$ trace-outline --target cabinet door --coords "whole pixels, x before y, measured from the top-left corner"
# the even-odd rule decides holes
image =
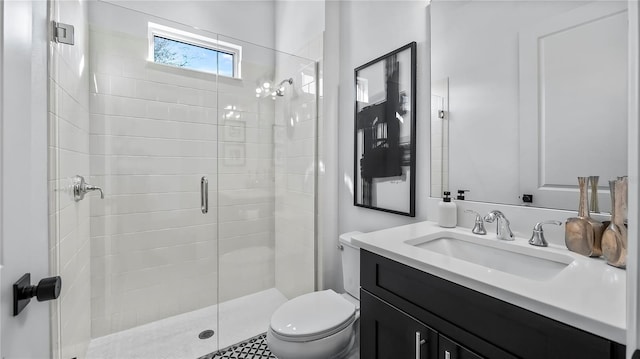
[[[444,336],[439,335],[438,340],[438,359],[483,359],[480,356],[470,351]]]
[[[361,289],[360,354],[361,358],[374,359],[435,359],[437,355],[437,333],[419,321],[365,291]]]

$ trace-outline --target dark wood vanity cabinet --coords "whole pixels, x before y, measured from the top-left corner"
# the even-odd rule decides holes
[[[449,359],[507,358],[544,359],[548,358],[621,359],[625,357],[625,347],[619,344],[467,288],[361,249],[361,334],[360,342],[361,357],[368,359],[416,359],[416,332],[420,332],[420,339],[425,341],[420,347],[420,358]]]
[[[443,335],[439,335],[438,348],[438,359],[481,359],[483,358],[474,353]]]
[[[365,291],[361,291],[361,299],[360,340],[368,345],[361,345],[360,358],[390,359],[409,358],[431,359],[436,357],[438,342],[437,333],[423,323],[405,313],[382,301]]]

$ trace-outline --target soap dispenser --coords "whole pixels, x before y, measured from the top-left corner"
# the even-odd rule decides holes
[[[442,200],[438,203],[439,211],[438,222],[439,226],[447,228],[451,228],[456,227],[457,223],[457,208],[456,204],[452,201],[450,197],[451,193],[449,191],[445,191]]]
[[[458,200],[465,200],[465,193],[467,192],[471,192],[468,190],[457,190],[458,194],[456,198]]]

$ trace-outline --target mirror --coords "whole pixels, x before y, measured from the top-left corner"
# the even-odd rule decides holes
[[[610,212],[609,180],[627,174],[627,1],[435,1],[431,3],[431,62],[432,94],[431,197],[441,197],[443,191],[451,191],[455,199],[458,190],[467,190],[466,200],[573,210],[578,206],[577,176],[599,176],[598,193],[599,211]]]

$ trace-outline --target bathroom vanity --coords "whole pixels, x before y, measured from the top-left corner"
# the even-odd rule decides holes
[[[625,358],[625,271],[607,266],[602,260],[579,256],[561,248],[534,248],[526,244],[526,238],[516,238],[514,242],[499,241],[491,236],[476,236],[462,228],[445,231],[430,221],[354,236],[354,240],[361,248],[361,358],[437,358],[441,359],[470,358]]]

